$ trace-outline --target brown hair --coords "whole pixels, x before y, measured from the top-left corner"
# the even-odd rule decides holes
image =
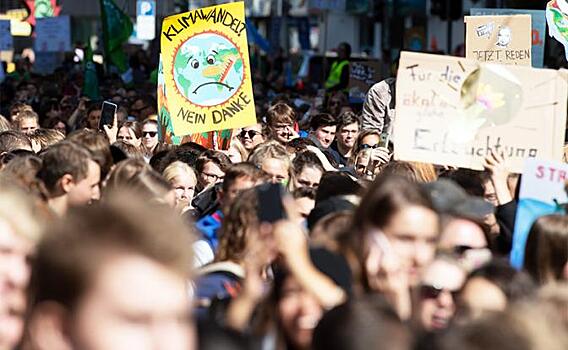
[[[215,261],[226,261],[241,262],[244,258],[246,251],[247,243],[250,237],[259,226],[259,221],[257,216],[258,206],[259,205],[255,189],[253,188],[242,192],[232,203],[226,216],[223,220],[219,242],[219,246]]]
[[[437,180],[437,175],[434,167],[432,164],[417,162],[391,161],[380,171],[385,174],[390,174],[404,176],[409,180],[414,182],[421,183],[433,182]]]
[[[204,167],[208,162],[212,162],[216,164],[220,168],[222,172],[226,172],[230,166],[231,162],[228,156],[221,152],[212,150],[207,150],[198,157],[195,163],[195,167],[198,173],[200,173],[203,171]]]
[[[112,156],[108,139],[105,133],[99,130],[83,129],[71,133],[67,138],[67,140],[75,142],[87,148],[91,154],[93,159],[98,163],[101,168],[101,180],[104,180],[109,172],[113,164]]]
[[[44,129],[40,128],[35,130],[29,137],[31,142],[35,142],[39,145],[41,150],[44,150],[53,145],[64,140],[65,140],[65,135],[58,131],[53,129]]]
[[[262,179],[263,175],[261,170],[256,167],[250,163],[244,162],[237,164],[233,165],[226,170],[223,181],[222,188],[223,192],[227,193],[237,179],[245,178],[249,178],[252,180],[258,180]]]
[[[137,139],[140,139],[142,136],[142,124],[141,124],[136,121],[127,121],[120,125],[118,129],[119,130],[124,127],[132,131]]]
[[[56,190],[58,182],[63,176],[67,174],[71,175],[76,182],[86,178],[88,171],[88,161],[93,159],[87,149],[76,143],[65,141],[48,148],[41,156],[43,163],[39,171],[37,176],[43,183],[48,193],[53,194]]]
[[[98,271],[111,257],[122,254],[134,254],[143,256],[168,269],[185,279],[189,277],[189,269],[191,265],[191,250],[189,230],[172,211],[162,206],[151,205],[133,194],[117,196],[93,206],[72,210],[65,220],[60,220],[47,231],[38,247],[36,256],[33,262],[30,284],[30,305],[32,309],[40,303],[50,301],[59,303],[71,311],[91,286]]]
[[[296,120],[296,114],[293,108],[287,104],[283,103],[277,103],[269,108],[266,114],[266,122],[269,127],[272,127],[277,124],[293,124]]]
[[[113,146],[119,149],[129,158],[143,159],[144,155],[140,148],[135,146],[130,143],[121,141],[118,141],[113,144]]]
[[[542,285],[563,279],[564,268],[568,262],[568,216],[562,215],[547,215],[539,218],[535,221],[529,233],[525,249],[525,255],[524,268],[534,279],[538,284]]]
[[[13,121],[17,114],[25,110],[31,110],[33,111],[32,107],[30,105],[22,103],[23,102],[15,102],[10,108],[10,117],[12,120]]]
[[[33,119],[37,122],[39,123],[39,117],[37,113],[35,112],[30,108],[29,109],[25,108],[27,109],[20,110],[17,114],[13,116],[12,120],[13,122],[14,128],[19,129],[19,125],[22,119]]]
[[[7,130],[9,131],[0,132],[0,154],[6,152],[13,151],[19,149],[26,149],[31,150],[32,146],[29,137],[21,132],[13,130]]]

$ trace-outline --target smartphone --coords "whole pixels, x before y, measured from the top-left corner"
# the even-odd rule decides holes
[[[286,215],[282,200],[283,194],[283,189],[282,185],[269,183],[270,184],[264,184],[256,187],[256,191],[258,203],[257,215],[260,222],[273,223],[286,218]]]
[[[116,113],[118,106],[112,102],[104,101],[102,106],[100,122],[99,123],[99,129],[102,130],[104,125],[113,126],[114,121],[114,117]]]

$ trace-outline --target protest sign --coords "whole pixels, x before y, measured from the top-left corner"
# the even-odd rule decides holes
[[[566,71],[560,71],[508,65],[485,64],[462,58],[406,52],[402,52],[400,61],[396,89],[396,113],[393,138],[396,159],[423,162],[481,170],[484,159],[492,149],[504,153],[508,159],[506,165],[510,171],[521,172],[524,158],[561,159],[564,136],[568,88]]]
[[[351,62],[350,65],[349,93],[349,100],[353,103],[361,103],[364,101],[366,93],[373,84],[379,81],[381,72],[381,66],[379,62],[370,60],[366,61]]]
[[[70,16],[61,16],[55,17],[37,18],[36,21],[34,50],[37,52],[64,52],[71,51]]]
[[[13,46],[13,38],[11,34],[11,31],[10,20],[0,20],[0,51],[3,51],[12,50]]]
[[[509,16],[465,16],[466,30],[466,58],[472,59],[482,62],[491,62],[505,64],[523,65],[531,66],[531,19],[530,15],[513,15]]]
[[[160,141],[167,144],[178,145],[188,142],[195,142],[209,149],[216,149],[225,150],[229,149],[232,136],[232,130],[226,130],[206,132],[186,135],[181,136],[173,134],[173,130],[171,118],[167,105],[167,97],[163,71],[162,55],[160,53],[157,80],[158,128],[158,136]]]
[[[546,16],[549,29],[549,35],[555,39],[564,46],[566,59],[568,60],[568,1],[564,0],[552,0],[547,3],[546,12]]]
[[[164,73],[164,84],[167,94],[167,107],[170,114],[173,135],[180,136],[216,130],[239,128],[256,123],[255,106],[253,98],[243,3],[239,2],[204,8],[164,18],[161,36],[161,43]]]
[[[531,159],[526,161],[522,177],[513,238],[512,250],[510,256],[511,263],[516,269],[521,269],[523,265],[525,248],[530,229],[537,218],[541,216],[552,214],[565,214],[565,209],[560,205],[568,202],[568,197],[565,190],[565,184],[568,179],[568,164],[564,163]]]
[[[542,69],[544,61],[544,51],[546,36],[545,34],[546,30],[546,19],[544,10],[530,10],[510,9],[488,8],[474,8],[469,11],[472,16],[479,16],[512,15],[527,14],[531,16],[531,39],[532,43],[531,54],[532,58],[531,62],[533,67]]]

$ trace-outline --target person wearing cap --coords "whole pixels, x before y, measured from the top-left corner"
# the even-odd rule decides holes
[[[495,208],[492,204],[479,197],[468,195],[466,191],[454,182],[447,179],[441,179],[435,182],[424,184],[432,199],[434,207],[441,217],[442,228],[438,248],[453,255],[470,270],[478,267],[490,260],[491,256],[489,233],[484,224],[485,218],[493,213]]]

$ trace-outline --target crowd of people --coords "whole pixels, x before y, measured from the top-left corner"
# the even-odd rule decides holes
[[[509,263],[518,196],[519,176],[506,171],[503,154],[493,152],[487,157],[484,172],[393,160],[393,145],[386,131],[394,114],[393,78],[372,87],[363,106],[350,105],[344,87],[329,84],[325,99],[310,88],[285,87],[278,75],[253,72],[257,123],[235,131],[228,150],[208,149],[192,141],[176,146],[160,143],[154,84],[148,82],[153,67],[140,58],[130,62],[139,83],[130,87],[113,75],[101,80],[102,98],[119,105],[113,124],[100,125],[102,100],[90,100],[81,94],[82,69],[73,63],[47,77],[33,75],[23,60],[1,85],[0,128],[0,349],[294,349],[298,350],[369,349],[536,349],[568,349],[568,215],[552,215],[539,218],[531,229],[525,249],[524,269],[516,270]],[[344,84],[339,67],[335,84]]]

